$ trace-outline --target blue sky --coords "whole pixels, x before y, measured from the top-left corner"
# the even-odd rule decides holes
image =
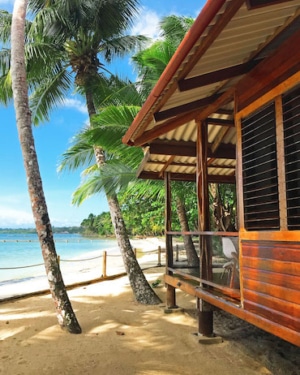
[[[87,200],[78,207],[71,205],[72,193],[80,183],[80,171],[69,173],[57,174],[57,168],[61,155],[68,148],[70,139],[77,132],[86,124],[88,117],[84,102],[81,98],[70,95],[63,106],[50,113],[50,121],[35,128],[34,133],[35,142],[47,205],[52,226],[77,226],[91,213],[97,215],[104,211],[108,211],[108,207],[104,196],[100,194]],[[25,228],[34,226],[27,187],[26,180],[17,131],[13,103],[6,107],[0,104],[0,168],[1,172],[0,195],[0,228]],[[203,6],[206,0],[190,0],[186,1],[178,0],[141,0],[142,7],[138,21],[133,30],[133,34],[143,34],[153,38],[157,36],[158,23],[161,17],[172,14],[189,16],[195,18]],[[115,71],[123,77],[133,75],[130,64],[125,63],[114,65]],[[12,11],[13,0],[0,0],[0,9]]]

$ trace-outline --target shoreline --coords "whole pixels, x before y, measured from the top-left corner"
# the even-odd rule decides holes
[[[65,284],[67,288],[83,283],[87,283],[94,280],[100,281],[108,279],[117,275],[125,275],[125,270],[121,254],[111,254],[107,253],[106,266],[106,275],[103,277],[103,250],[87,252],[86,256],[91,258],[83,261],[82,256],[78,257],[71,262],[61,262],[61,270]],[[26,297],[35,293],[45,293],[50,291],[46,274],[40,274],[18,279],[4,280],[0,282],[0,302],[16,298]],[[164,248],[164,241],[157,238],[146,238],[144,239],[136,239],[130,240],[133,249],[137,250],[137,258],[141,268],[157,267],[158,263],[158,247]],[[95,258],[93,255],[98,254]]]

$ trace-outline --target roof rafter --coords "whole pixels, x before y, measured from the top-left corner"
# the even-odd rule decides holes
[[[176,141],[168,142],[157,140],[149,145],[149,153],[152,155],[170,155],[192,157],[196,157],[196,144],[193,142]],[[208,151],[208,157],[212,158],[235,159],[235,154],[236,150],[234,145],[230,144],[226,145],[222,144],[212,153],[212,146],[213,145],[209,144]]]
[[[226,91],[222,94],[213,102],[204,108],[199,108],[196,110],[168,120],[145,132],[139,137],[135,140],[134,145],[137,146],[141,146],[151,141],[168,132],[173,130],[186,123],[195,119],[200,120],[198,121],[204,120],[223,105],[231,101],[233,97],[235,88],[233,87]]]
[[[196,110],[206,106],[210,104],[220,97],[220,94],[218,94],[207,97],[191,102],[175,107],[159,112],[154,113],[154,117],[155,121],[162,121],[168,119],[169,119],[178,115]]]
[[[230,79],[241,75],[246,74],[258,64],[263,60],[261,58],[256,60],[252,60],[245,63],[229,67],[198,76],[186,79],[183,79],[178,82],[178,86],[180,91],[186,91],[218,82]]]

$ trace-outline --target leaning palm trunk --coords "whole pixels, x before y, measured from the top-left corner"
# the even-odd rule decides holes
[[[116,194],[105,194],[109,205],[110,213],[116,237],[122,256],[126,272],[135,298],[137,302],[151,305],[160,303],[161,301],[155,293],[147,281],[132,249],[127,232],[125,224]],[[97,165],[100,170],[105,163],[105,156],[102,148],[100,147],[94,146],[94,153]],[[86,89],[86,101],[90,120],[96,112],[91,92]]]
[[[35,148],[31,125],[31,114],[29,108],[24,52],[24,29],[27,1],[25,0],[16,0],[14,7],[11,36],[12,54],[11,62],[12,66],[12,84],[17,125],[26,173],[28,187],[34,219],[45,265],[46,271],[51,293],[55,304],[58,320],[61,327],[66,329],[72,333],[80,333],[81,329],[74,313],[68,297],[61,273],[57,257],[53,235],[46,204],[43,189]]]
[[[183,237],[186,254],[187,258],[188,266],[193,267],[199,267],[199,258],[195,249],[194,243],[193,243],[191,235],[187,234],[184,234]],[[189,232],[189,226],[187,218],[186,211],[184,203],[179,196],[176,199],[176,208],[180,224],[181,230],[183,232]]]
[[[137,260],[129,240],[117,197],[114,193],[107,196],[106,194],[110,210],[111,217],[117,240],[122,256],[126,272],[127,273],[134,296],[137,302],[144,304],[159,304],[161,301],[155,293],[147,281],[143,273]]]
[[[121,252],[125,269],[135,298],[137,302],[150,305],[159,304],[161,301],[151,287],[146,279],[140,266],[137,260],[129,240],[125,224],[116,194],[106,193],[106,197],[108,202],[111,218],[119,248]],[[98,167],[101,168],[105,160],[104,154],[102,149],[98,147],[94,147],[94,151]]]

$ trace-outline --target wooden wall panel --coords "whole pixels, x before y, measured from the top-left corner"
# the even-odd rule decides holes
[[[256,314],[277,324],[279,324],[287,328],[300,332],[300,320],[297,318],[295,318],[287,312],[280,312],[282,311],[272,309],[253,302],[247,302],[245,305],[245,309],[250,312]]]
[[[241,267],[241,273],[243,289],[243,305],[246,310],[255,313],[276,323],[299,332],[300,330],[300,243],[293,242],[253,241],[242,240],[241,244],[242,248]]]

